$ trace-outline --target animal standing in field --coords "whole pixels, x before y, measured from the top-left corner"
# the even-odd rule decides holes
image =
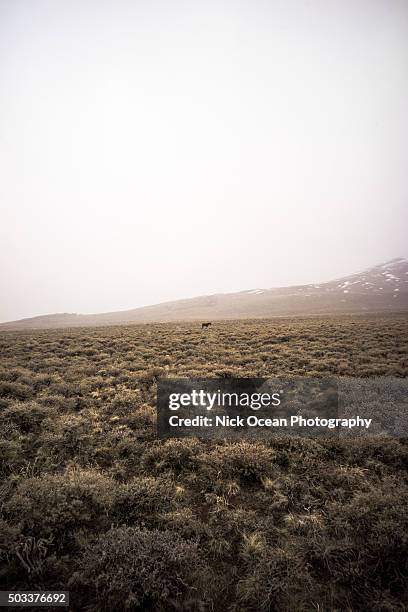
[[[207,327],[211,326],[211,322],[204,322],[206,323],[202,323],[202,329],[209,328]]]

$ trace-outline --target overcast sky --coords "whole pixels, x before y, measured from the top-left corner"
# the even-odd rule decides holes
[[[408,253],[408,0],[109,0],[0,0],[0,179],[1,321],[54,312],[89,313],[123,309],[202,294],[329,280]]]

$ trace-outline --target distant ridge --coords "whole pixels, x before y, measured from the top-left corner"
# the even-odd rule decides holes
[[[0,324],[0,330],[40,329],[114,325],[137,323],[207,319],[206,320],[287,316],[298,316],[377,312],[408,311],[408,261],[404,258],[397,258],[357,273],[328,282],[270,289],[257,288],[234,293],[223,293],[173,301],[124,311],[87,315],[71,313],[59,313],[28,318]]]

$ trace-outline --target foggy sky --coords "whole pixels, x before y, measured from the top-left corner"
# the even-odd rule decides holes
[[[0,321],[54,312],[91,313],[118,310],[203,294],[322,281],[348,274],[397,256],[407,256],[408,214],[408,2],[404,0],[216,0],[109,0],[0,0],[0,280],[1,284]]]

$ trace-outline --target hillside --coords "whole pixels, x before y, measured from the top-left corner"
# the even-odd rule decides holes
[[[37,329],[88,326],[96,326],[150,322],[159,322],[183,320],[207,320],[300,315],[298,316],[397,311],[408,310],[408,261],[404,258],[398,258],[351,275],[325,283],[266,289],[259,288],[235,293],[224,293],[179,300],[123,311],[86,315],[71,313],[65,313],[46,315],[0,324],[0,330]]]

